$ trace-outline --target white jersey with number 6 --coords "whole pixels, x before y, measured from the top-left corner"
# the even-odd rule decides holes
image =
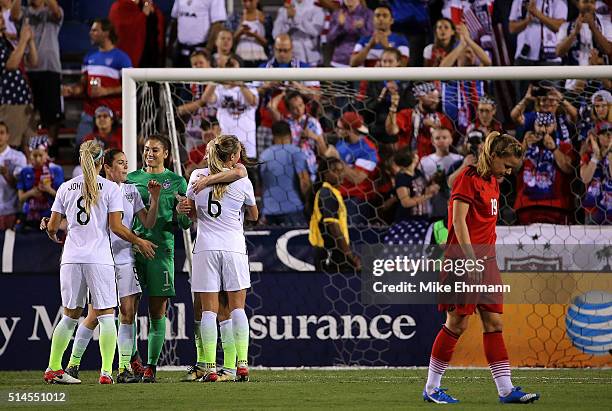
[[[253,187],[248,178],[242,178],[228,185],[226,192],[220,200],[213,198],[213,187],[207,187],[196,195],[193,190],[192,184],[196,181],[199,175],[209,175],[209,169],[199,169],[192,172],[188,186],[187,197],[195,201],[197,213],[197,237],[193,253],[209,250],[229,251],[243,254],[247,252],[243,226],[244,216],[244,205],[251,206],[256,204]]]
[[[79,176],[62,184],[58,190],[51,210],[66,216],[68,224],[68,231],[62,255],[61,264],[75,263],[88,264],[99,264],[114,265],[111,249],[110,234],[108,220],[108,212],[124,212],[121,190],[117,184],[97,175],[97,180],[99,191],[99,198],[97,204],[91,208],[89,215],[85,209],[85,202],[82,194],[83,176]]]

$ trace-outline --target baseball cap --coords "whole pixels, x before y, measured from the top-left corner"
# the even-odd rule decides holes
[[[114,114],[112,110],[109,107],[105,106],[99,106],[95,111],[95,115],[93,116],[96,116],[100,114],[107,114],[111,119],[114,118]]]
[[[605,102],[609,104],[610,103],[612,103],[612,95],[609,91],[605,90],[600,90],[598,91],[592,95],[591,99],[591,103],[594,104],[597,99],[601,99]]]
[[[345,112],[339,120],[339,125],[346,129],[351,129],[360,133],[364,134],[368,134],[369,132],[368,128],[364,125],[362,116],[355,112]]]

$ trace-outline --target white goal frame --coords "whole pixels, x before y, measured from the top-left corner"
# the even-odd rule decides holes
[[[490,67],[473,67],[419,68],[415,67],[399,68],[366,68],[362,67],[346,69],[330,68],[277,68],[273,69],[257,68],[224,69],[214,68],[201,69],[181,68],[131,68],[122,70],[123,149],[127,157],[130,171],[134,171],[137,163],[137,81],[169,82],[178,81],[184,82],[195,81],[199,82],[212,81],[314,81],[357,81],[362,80],[371,81],[402,80],[406,81],[463,80],[551,80],[612,78],[612,66],[492,66]],[[174,159],[178,158],[178,147],[173,140]],[[179,164],[178,174],[182,175]]]

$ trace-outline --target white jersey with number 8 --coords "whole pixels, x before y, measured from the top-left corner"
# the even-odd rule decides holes
[[[195,201],[197,213],[197,237],[193,253],[209,250],[229,251],[243,254],[247,253],[245,236],[243,227],[244,217],[243,207],[255,205],[255,198],[252,184],[248,178],[242,178],[228,185],[226,192],[221,199],[215,199],[213,195],[213,187],[207,187],[195,195],[192,184],[196,181],[199,175],[209,175],[209,169],[200,169],[192,172],[188,186],[187,197]]]
[[[124,212],[122,192],[117,184],[97,175],[97,180],[99,191],[99,200],[91,209],[89,214],[85,209],[85,201],[82,195],[83,183],[83,176],[81,175],[62,184],[58,190],[51,210],[65,216],[68,223],[68,230],[61,261],[62,264],[74,263],[114,265],[111,249],[110,232],[108,221],[108,214],[112,212]]]

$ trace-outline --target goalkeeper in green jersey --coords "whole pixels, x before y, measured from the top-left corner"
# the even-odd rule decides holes
[[[187,188],[187,184],[185,179],[165,168],[164,161],[169,157],[170,142],[162,136],[153,135],[146,138],[143,155],[144,168],[128,174],[128,182],[135,184],[145,204],[150,202],[147,186],[150,180],[155,180],[161,184],[161,193],[158,202],[158,214],[156,224],[150,229],[145,228],[139,220],[135,220],[133,228],[138,235],[158,245],[154,259],[148,260],[137,255],[135,264],[140,284],[143,289],[147,288],[149,299],[148,365],[143,370],[135,350],[132,360],[132,366],[134,373],[143,372],[142,382],[155,382],[156,366],[165,340],[166,326],[166,313],[168,298],[175,296],[174,277],[174,226],[175,220],[181,228],[186,229],[190,227],[191,221],[183,215],[174,216],[174,210],[177,203],[176,194],[185,195]]]

